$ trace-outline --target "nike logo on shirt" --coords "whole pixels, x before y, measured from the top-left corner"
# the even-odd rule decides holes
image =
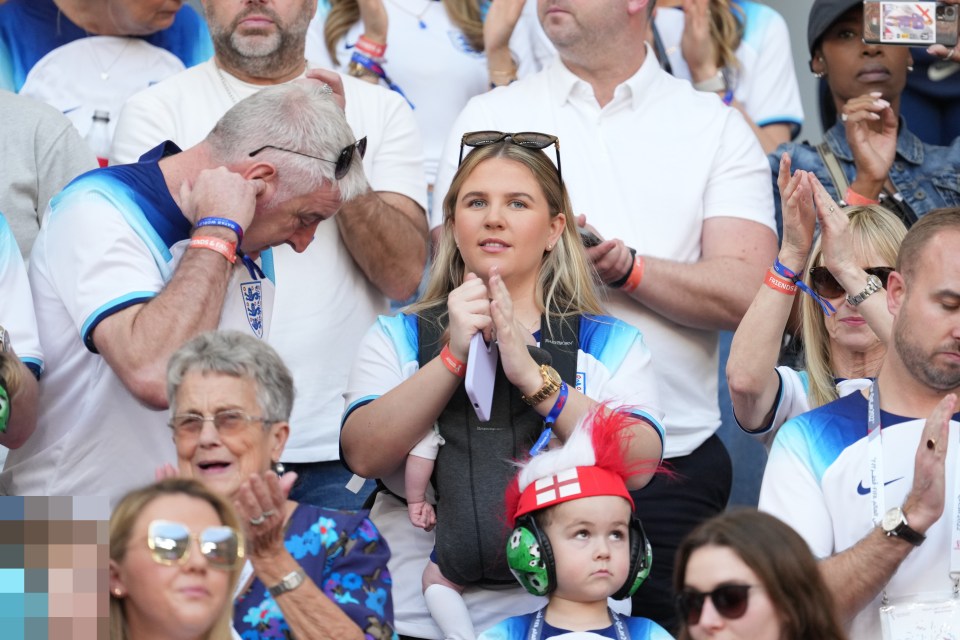
[[[864,487],[861,480],[857,488],[857,493],[860,495],[870,495],[870,488]],[[884,487],[890,484],[899,480],[904,479],[901,477],[885,482]]]

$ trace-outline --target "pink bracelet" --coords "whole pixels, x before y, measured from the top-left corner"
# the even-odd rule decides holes
[[[844,199],[847,205],[860,206],[879,204],[879,200],[874,200],[861,195],[853,190],[854,189],[848,187],[845,194]]]
[[[387,45],[384,43],[378,43],[369,38],[364,35],[361,35],[355,45],[356,49],[370,57],[380,59],[384,57]]]

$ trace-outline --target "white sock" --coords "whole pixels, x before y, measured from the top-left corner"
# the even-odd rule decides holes
[[[440,628],[446,640],[475,640],[476,636],[469,612],[461,595],[455,590],[440,584],[429,585],[423,594],[428,609],[434,620]]]

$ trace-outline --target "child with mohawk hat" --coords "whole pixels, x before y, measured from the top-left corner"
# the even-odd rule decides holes
[[[515,527],[507,542],[506,554],[511,571],[528,592],[550,598],[547,606],[533,613],[509,618],[482,633],[479,640],[537,640],[541,638],[610,638],[616,640],[665,640],[673,637],[652,620],[621,616],[608,607],[608,598],[623,599],[635,592],[650,571],[651,551],[625,482],[629,476],[650,470],[624,464],[623,451],[629,442],[630,409],[622,407],[612,411],[602,407],[587,416],[561,447],[530,458],[508,487],[505,498],[508,521]],[[655,468],[660,461],[649,461]]]

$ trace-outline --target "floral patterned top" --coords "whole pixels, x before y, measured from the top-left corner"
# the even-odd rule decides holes
[[[364,632],[366,640],[398,640],[393,625],[393,605],[391,597],[391,579],[387,564],[390,554],[388,546],[368,517],[368,512],[342,512],[301,504],[292,513],[285,535],[286,548],[323,593],[337,604]],[[243,640],[275,639],[288,640],[294,636],[280,608],[259,579],[255,578],[251,586],[234,604],[234,627]]]

